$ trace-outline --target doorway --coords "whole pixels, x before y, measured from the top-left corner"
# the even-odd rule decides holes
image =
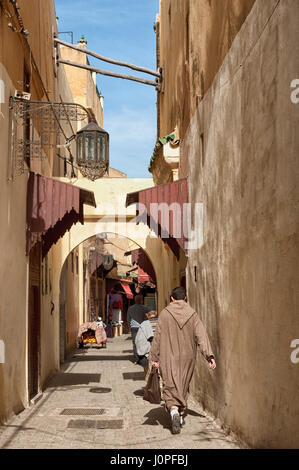
[[[38,394],[39,390],[40,366],[40,265],[41,253],[40,244],[37,244],[31,251],[29,257],[29,285],[28,308],[28,389],[29,401]]]

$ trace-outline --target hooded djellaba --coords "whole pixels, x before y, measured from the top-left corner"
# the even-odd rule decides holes
[[[149,360],[159,366],[163,382],[163,396],[168,412],[174,409],[179,410],[182,416],[187,406],[187,399],[190,382],[192,378],[195,366],[198,347],[212,369],[216,367],[214,356],[206,331],[198,315],[195,311],[186,301],[186,296],[184,288],[179,287],[174,290],[171,297],[172,301],[159,315],[157,326],[151,348]]]

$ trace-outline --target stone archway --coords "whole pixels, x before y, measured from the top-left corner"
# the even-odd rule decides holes
[[[83,188],[94,192],[97,208],[84,206],[84,225],[76,224],[58,242],[51,250],[53,267],[53,300],[55,307],[53,338],[55,342],[55,354],[56,368],[59,369],[59,332],[60,326],[59,322],[58,307],[60,303],[60,287],[61,274],[65,261],[72,250],[88,239],[104,232],[128,238],[145,251],[156,273],[156,279],[158,295],[158,313],[162,310],[169,301],[171,289],[179,284],[179,274],[185,260],[177,260],[169,248],[161,239],[156,237],[146,224],[135,225],[135,209],[131,207],[126,208],[125,203],[127,193],[146,188],[153,185],[152,179],[106,178],[94,183],[84,179],[78,180],[75,184]]]
[[[95,183],[83,179],[77,180],[76,185],[94,192],[97,208],[84,206],[84,225],[76,224],[53,248],[56,278],[53,282],[58,290],[61,269],[67,257],[72,250],[89,238],[104,232],[128,238],[145,251],[156,273],[157,286],[161,299],[157,308],[161,310],[165,305],[165,300],[169,298],[169,293],[173,284],[172,279],[178,277],[179,269],[179,262],[161,239],[156,237],[147,225],[142,224],[136,225],[135,220],[135,207],[126,208],[125,203],[127,193],[146,188],[153,185],[152,179],[107,178]]]
[[[70,252],[63,264],[60,276],[59,311],[59,338],[60,362],[63,363],[67,354],[74,346],[79,325],[90,320],[90,314],[99,315],[106,318],[107,310],[106,296],[107,292],[107,281],[109,284],[109,276],[99,279],[92,276],[87,259],[90,259],[90,246],[94,247],[96,245],[107,253],[113,253],[120,264],[117,271],[123,271],[123,268],[129,260],[123,253],[143,248],[136,241],[126,237],[120,236],[115,233],[105,232],[101,232],[84,240],[77,246],[70,245]],[[152,265],[152,269],[155,273],[153,278],[156,279],[156,272]],[[127,270],[132,268],[129,263]],[[117,272],[113,273],[117,276]]]

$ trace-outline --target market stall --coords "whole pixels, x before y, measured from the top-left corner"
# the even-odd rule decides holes
[[[106,348],[107,342],[107,337],[106,332],[104,326],[100,325],[96,322],[88,322],[81,324],[78,333],[77,344],[79,348],[83,348],[85,345],[92,346],[100,346]]]

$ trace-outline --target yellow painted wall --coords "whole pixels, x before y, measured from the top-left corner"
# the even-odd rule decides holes
[[[299,68],[298,39],[298,25],[299,5],[297,0],[216,1],[192,0],[186,2],[161,0],[163,19],[161,17],[163,50],[160,55],[165,59],[165,94],[161,99],[161,128],[164,135],[179,122],[184,169],[189,178],[189,199],[192,203],[201,202],[204,206],[204,245],[199,249],[189,252],[187,272],[188,298],[207,328],[218,365],[212,374],[199,354],[191,389],[192,393],[220,422],[253,448],[299,448],[298,406],[299,368],[291,360],[291,344],[298,332],[298,133],[298,106],[291,101],[291,85]],[[189,49],[186,42],[186,18],[189,4]],[[201,72],[204,73],[204,93],[201,93]],[[204,134],[204,146],[201,145],[200,135]]]
[[[29,9],[27,0],[19,0],[20,12],[24,26],[29,32],[28,41],[31,51],[22,35],[8,28],[8,18],[0,6],[0,149],[2,165],[0,173],[1,196],[0,201],[0,214],[2,222],[0,233],[0,296],[1,300],[0,311],[0,339],[4,340],[6,351],[6,363],[0,365],[0,422],[6,421],[13,415],[28,405],[27,379],[28,291],[28,259],[25,254],[26,232],[26,200],[28,171],[20,176],[13,175],[10,148],[9,97],[14,95],[15,90],[24,90],[24,68],[25,64],[31,79],[31,100],[44,100],[73,102],[73,100],[63,67],[56,69],[53,56],[54,52],[52,40],[53,31],[57,32],[54,0],[31,0]],[[59,318],[56,317],[57,304],[54,303],[54,311],[51,315],[52,301],[56,301],[54,287],[52,283],[52,290],[43,293],[41,284],[41,342],[40,387],[42,388],[50,373],[59,368],[57,334]],[[63,174],[63,163],[57,159],[55,150],[46,150],[46,159],[31,161],[31,170],[49,176],[59,176]],[[3,0],[2,4],[11,15],[11,21],[19,31],[17,20],[10,2]],[[48,278],[50,284],[55,268],[53,254],[48,252]],[[69,137],[71,131],[65,126],[65,133]],[[23,129],[18,129],[18,135],[22,135]],[[60,143],[66,142],[63,134]]]
[[[104,114],[100,99],[97,93],[96,84],[96,76],[88,70],[66,65],[60,64],[60,67],[64,68],[73,96],[74,102],[79,103],[85,107],[92,110],[100,127],[104,127]],[[64,46],[59,46],[59,50],[62,58],[74,62],[81,64],[87,64],[87,55],[81,52]],[[79,43],[78,46],[82,48],[86,49],[85,43]]]
[[[9,97],[14,89],[14,85],[1,59],[3,43],[0,39],[0,78],[4,93],[0,105],[0,151],[2,164],[0,174],[0,215],[1,219],[0,244],[0,339],[4,341],[5,347],[5,364],[0,364],[0,422],[5,420],[14,412],[20,411],[26,403],[27,397],[26,376],[27,360],[26,340],[27,326],[27,274],[28,264],[25,255],[26,199],[26,187],[27,179],[26,175],[20,176],[16,182],[7,182],[7,176],[10,163],[9,158],[9,114],[8,103]],[[0,34],[3,29],[3,19],[1,15]]]
[[[33,52],[31,56],[25,40],[20,34],[12,31],[8,26],[8,18],[0,7],[0,84],[1,88],[0,119],[0,149],[2,165],[0,175],[1,194],[0,203],[0,213],[2,222],[0,234],[1,249],[0,254],[0,296],[1,300],[0,311],[0,338],[4,340],[6,351],[6,364],[0,364],[0,421],[6,421],[12,414],[16,413],[28,404],[27,387],[27,365],[28,259],[25,254],[27,172],[13,180],[7,178],[12,175],[11,166],[9,137],[11,133],[9,121],[9,96],[14,94],[15,90],[24,90],[24,67],[25,63],[31,77],[31,98],[37,100],[44,98],[43,84],[45,89],[52,91],[54,96],[56,79],[53,72],[51,39],[50,24],[56,25],[53,1],[33,1],[29,12],[25,2],[21,0],[19,4],[24,26],[31,33],[28,40]],[[8,2],[3,2],[3,6],[12,16],[11,21],[18,30],[18,25],[11,6]],[[44,165],[45,171],[50,172],[52,164],[52,153],[48,152]],[[33,56],[40,71],[40,78],[33,64]]]

